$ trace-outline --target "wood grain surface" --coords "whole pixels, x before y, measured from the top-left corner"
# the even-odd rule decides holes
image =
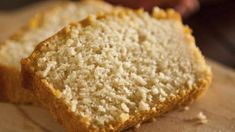
[[[208,63],[211,65],[213,73],[213,81],[211,86],[208,90],[205,95],[200,98],[200,99],[189,106],[189,110],[185,111],[178,109],[173,111],[166,114],[161,117],[157,118],[156,122],[150,122],[142,124],[139,129],[134,130],[140,132],[173,132],[235,132],[235,71],[212,61],[208,60]],[[41,108],[35,106],[25,105],[21,105],[6,103],[0,103],[0,132],[63,132],[65,131],[51,116],[47,111]],[[21,26],[37,11],[45,9],[49,5],[53,4],[53,2],[46,2],[30,6],[15,12],[0,12],[0,40],[6,39],[10,34],[16,30]],[[207,116],[208,122],[207,124],[199,124],[197,120],[194,120],[199,112],[203,112]]]

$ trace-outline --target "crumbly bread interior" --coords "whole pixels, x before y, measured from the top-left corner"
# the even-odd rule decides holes
[[[182,91],[197,88],[198,83],[207,76],[209,72],[209,68],[205,63],[198,49],[194,44],[194,40],[190,33],[190,29],[182,24],[180,19],[174,11],[170,10],[166,13],[156,8],[152,16],[142,11],[132,12],[134,11],[116,12],[96,17],[92,16],[79,23],[72,24],[68,26],[58,34],[49,39],[38,46],[30,58],[32,66],[31,69],[41,78],[47,81],[51,88],[58,93],[58,99],[63,99],[70,109],[81,121],[85,122],[87,127],[96,129],[107,128],[112,129],[112,125],[123,123],[136,117],[136,115],[150,111],[154,111],[159,102],[164,103],[168,97],[175,97],[179,91]]]
[[[92,0],[85,0],[87,1],[76,2],[78,3],[70,2],[63,2],[58,4],[53,7],[46,10],[42,12],[40,12],[31,19],[28,25],[27,25],[21,30],[14,34],[11,38],[7,40],[2,44],[0,46],[0,75],[1,73],[0,80],[0,99],[2,100],[9,101],[17,103],[32,103],[36,102],[33,95],[31,95],[31,92],[26,90],[21,86],[20,79],[20,60],[25,57],[29,56],[34,49],[38,43],[46,39],[55,33],[60,30],[65,26],[72,21],[77,21],[85,18],[90,14],[97,14],[95,13],[110,11],[113,7],[105,2]]]

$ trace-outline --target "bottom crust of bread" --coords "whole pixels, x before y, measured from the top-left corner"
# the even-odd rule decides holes
[[[199,97],[209,86],[211,82],[211,71],[206,71],[208,72],[203,74],[205,75],[203,80],[199,80],[196,85],[192,88],[183,88],[174,96],[169,96],[164,103],[160,102],[156,102],[155,110],[151,110],[144,113],[138,113],[123,123],[121,122],[116,124],[111,127],[102,128],[98,130],[96,129],[91,129],[86,127],[86,123],[74,114],[69,108],[63,100],[59,98],[58,92],[54,90],[52,86],[50,86],[48,82],[39,78],[37,78],[34,74],[29,72],[31,71],[28,66],[30,60],[25,59],[21,62],[24,66],[22,69],[22,75],[24,79],[25,83],[24,84],[26,88],[31,88],[37,96],[43,105],[51,112],[55,119],[59,122],[70,132],[75,132],[80,131],[84,132],[89,131],[119,131],[124,130],[133,126],[137,124],[159,116],[167,112],[180,106],[183,106],[188,104]],[[31,81],[33,83],[27,83]]]

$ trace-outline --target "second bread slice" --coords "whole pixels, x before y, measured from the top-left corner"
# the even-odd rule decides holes
[[[211,80],[211,75],[210,68],[207,66],[203,57],[195,44],[189,28],[183,25],[178,14],[172,10],[164,11],[156,8],[152,15],[140,10],[138,11],[125,10],[97,16],[97,17],[92,16],[78,23],[71,24],[58,33],[47,40],[39,44],[31,56],[22,61],[22,74],[26,87],[32,88],[39,99],[67,129],[69,132],[86,131],[119,131],[151,118],[159,115],[179,105],[185,104],[197,98],[208,86]]]
[[[33,94],[29,91],[25,89],[21,86],[20,75],[20,60],[25,57],[29,56],[38,43],[46,39],[60,30],[65,26],[72,21],[76,21],[81,20],[88,16],[90,14],[94,14],[105,11],[109,11],[114,8],[105,2],[92,0],[85,0],[87,1],[75,2],[63,2],[54,6],[49,9],[40,12],[31,19],[28,25],[27,25],[19,31],[11,36],[10,38],[3,42],[0,46],[0,100],[9,101],[15,103],[37,103],[37,100]]]

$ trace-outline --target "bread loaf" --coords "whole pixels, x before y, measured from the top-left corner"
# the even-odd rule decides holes
[[[134,11],[130,10],[121,10],[95,16],[90,16],[84,20],[76,23],[72,23],[56,34],[38,45],[34,51],[29,57],[22,60],[22,71],[23,83],[26,88],[31,88],[39,99],[51,112],[58,121],[62,123],[69,132],[86,131],[120,131],[168,111],[180,105],[186,104],[196,99],[209,85],[211,81],[211,72],[209,67],[205,62],[204,58],[196,45],[190,29],[182,24],[180,16],[172,10],[164,11],[156,7],[151,16],[141,10]]]

